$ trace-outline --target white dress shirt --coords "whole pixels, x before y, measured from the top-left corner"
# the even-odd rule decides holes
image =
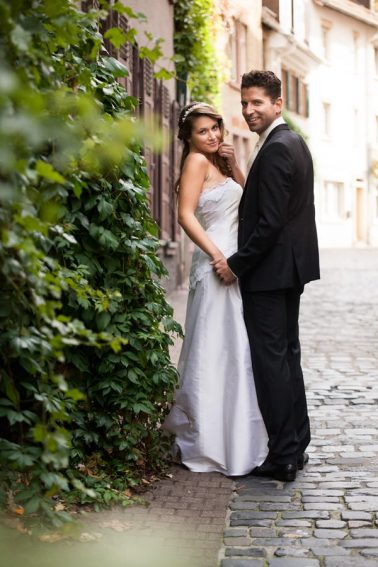
[[[271,123],[269,127],[260,134],[258,142],[256,144],[253,152],[247,163],[247,171],[248,173],[256,157],[258,152],[266,140],[272,130],[277,126],[281,124],[285,124],[285,120],[280,116]]]

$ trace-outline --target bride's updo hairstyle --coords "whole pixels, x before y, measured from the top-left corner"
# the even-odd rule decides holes
[[[205,116],[214,120],[218,123],[221,134],[221,140],[223,143],[224,134],[225,130],[222,116],[209,104],[200,102],[191,102],[183,108],[179,115],[178,126],[178,139],[183,142],[183,149],[180,166],[180,175],[175,184],[175,190],[178,194],[181,175],[185,160],[190,151],[190,147],[189,140],[191,136],[195,120],[199,117]],[[214,165],[226,176],[232,176],[232,173],[226,159],[215,153],[214,156]]]

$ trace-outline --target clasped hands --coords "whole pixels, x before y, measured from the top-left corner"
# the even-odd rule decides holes
[[[216,258],[210,262],[214,270],[225,285],[231,285],[237,279],[233,273],[228,266],[226,258],[223,255]]]

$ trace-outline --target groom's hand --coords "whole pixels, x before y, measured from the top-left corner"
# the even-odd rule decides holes
[[[227,261],[224,257],[213,261],[212,260],[211,264],[219,277],[226,285],[231,285],[237,278],[230,269],[227,263]]]

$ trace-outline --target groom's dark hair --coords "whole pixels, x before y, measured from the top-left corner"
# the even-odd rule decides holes
[[[270,97],[272,101],[274,101],[281,96],[281,82],[279,78],[271,71],[259,70],[253,70],[249,72],[242,75],[241,88],[260,87],[264,89],[266,95]]]

